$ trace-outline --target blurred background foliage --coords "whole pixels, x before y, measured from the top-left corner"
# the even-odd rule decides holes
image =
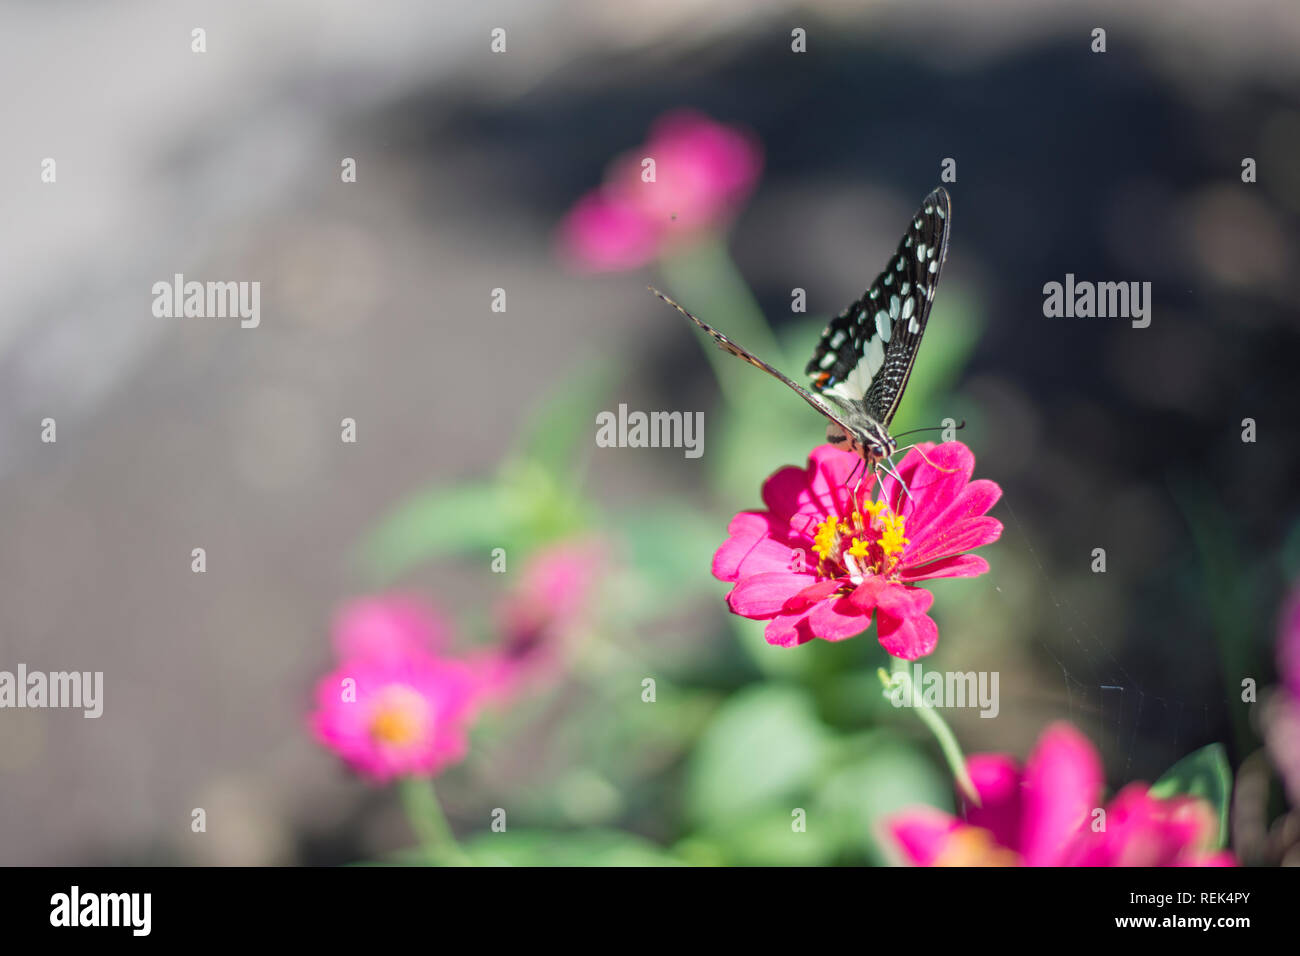
[[[821,314],[792,315],[778,276],[802,286],[806,244],[837,203],[834,193],[880,177],[916,185],[876,207],[902,209],[934,179],[940,157],[960,154],[952,258],[895,431],[962,418],[984,475],[1004,484],[1006,533],[987,579],[933,583],[942,639],[933,667],[1001,671],[1004,710],[991,727],[953,715],[977,745],[1020,752],[1049,716],[1076,720],[1100,743],[1117,786],[1135,776],[1153,780],[1195,746],[1222,739],[1238,759],[1260,746],[1239,692],[1243,677],[1268,681],[1271,615],[1284,580],[1278,567],[1247,557],[1274,547],[1296,517],[1282,473],[1295,473],[1291,452],[1241,443],[1241,417],[1267,415],[1288,388],[1244,340],[1264,327],[1295,339],[1295,313],[1282,296],[1283,273],[1231,275],[1206,267],[1251,215],[1275,237],[1293,231],[1296,196],[1276,199],[1269,228],[1254,196],[1293,189],[1278,179],[1253,193],[1240,185],[1238,161],[1182,147],[1222,121],[1214,108],[1152,74],[1124,37],[1101,64],[1074,50],[1025,52],[979,73],[980,96],[927,63],[881,57],[866,38],[819,37],[819,59],[793,77],[781,46],[724,45],[703,75],[662,81],[654,96],[624,104],[639,78],[544,104],[543,90],[448,128],[488,140],[544,107],[552,123],[522,132],[535,168],[522,187],[547,170],[554,133],[596,115],[617,118],[577,141],[608,144],[591,155],[560,156],[587,171],[637,142],[628,121],[682,100],[757,129],[769,162],[751,214],[741,214],[735,266],[721,235],[662,257],[655,281],[697,314],[784,369],[798,373],[819,330],[842,304],[818,288]],[[685,611],[726,590],[704,573],[730,513],[756,505],[760,481],[783,463],[802,463],[824,423],[774,383],[705,346],[721,390],[714,400],[683,372],[699,362],[616,350],[603,354],[537,413],[494,483],[424,493],[388,516],[366,546],[371,565],[400,575],[405,561],[458,551],[469,556],[504,540],[525,551],[555,537],[593,532],[617,541],[624,579],[606,590],[601,679],[586,706],[572,702],[563,734],[581,765],[564,772],[536,822],[544,827],[620,824],[694,863],[886,863],[875,828],[880,816],[917,801],[951,809],[951,784],[915,717],[884,705],[875,672],[886,658],[871,637],[784,651],[763,643],[761,622]],[[702,476],[709,494],[610,496],[580,482],[592,457],[591,422],[635,394],[644,408],[710,406]],[[1139,332],[1120,320],[1043,320],[1040,285],[1070,270],[1081,277],[1155,276],[1155,326]],[[896,238],[898,216],[870,215],[849,232],[834,286],[856,296]],[[1243,479],[1232,463],[1253,454],[1252,479],[1288,498],[1280,523],[1225,511],[1221,492]],[[1213,786],[1182,781],[1228,811],[1227,757],[1220,746]],[[1032,76],[1031,86],[1071,98],[1051,113],[1013,79]],[[644,675],[662,682],[656,703],[646,707],[632,691]],[[855,142],[878,142],[884,129],[892,146],[855,165]],[[860,124],[832,120],[838,105],[873,104]],[[640,468],[660,469],[664,452],[627,452]],[[807,834],[790,832],[791,807],[817,821]],[[1089,576],[1093,547],[1107,549],[1107,576]],[[628,308],[658,307],[623,281]],[[933,112],[916,111],[894,88],[913,89]],[[757,296],[745,281],[747,260],[758,263]],[[1185,379],[1180,396],[1146,384]],[[678,339],[699,335],[670,312]],[[651,769],[642,764],[647,747],[661,752]],[[665,799],[633,806],[648,789]],[[556,169],[550,184],[578,181]]]
[[[875,669],[888,660],[870,632],[841,646],[816,644],[791,652],[763,643],[761,623],[714,612],[666,623],[664,607],[715,596],[724,588],[707,573],[731,512],[668,500],[614,515],[584,485],[597,412],[618,404],[616,383],[632,372],[615,364],[568,382],[532,412],[494,479],[424,488],[383,517],[361,548],[363,570],[381,586],[439,558],[482,559],[496,547],[517,560],[548,545],[597,533],[614,546],[619,572],[600,578],[600,626],[551,698],[583,701],[546,726],[569,744],[580,763],[534,795],[507,801],[535,825],[501,840],[491,833],[472,842],[469,853],[477,863],[606,865],[682,861],[707,864],[809,865],[886,862],[875,827],[882,816],[921,802],[952,809],[952,783],[931,758],[923,732],[884,700]],[[729,378],[733,400],[707,417],[709,480],[713,500],[753,505],[762,479],[782,463],[803,461],[825,427],[821,418],[742,364],[724,355],[716,370]],[[938,308],[897,422],[932,422],[974,345],[981,321],[970,298],[957,291]],[[664,266],[670,282],[687,300],[706,299],[717,313],[752,332],[743,341],[761,339],[766,324],[724,252],[706,239],[702,255],[684,254]],[[800,370],[829,315],[789,324],[779,350],[766,354],[782,368]],[[525,705],[479,735],[488,741],[485,762],[495,759],[494,737],[538,721],[537,705]],[[688,649],[665,667],[654,638],[666,625],[708,653]],[[636,830],[672,844],[673,858],[632,834],[587,828],[632,819]],[[639,815],[631,815],[628,796],[648,789],[669,800],[639,803]],[[653,704],[641,699],[641,681],[648,676],[657,682]],[[792,813],[812,814],[816,826],[792,828]],[[726,622],[735,637],[720,644],[710,633]],[[970,606],[956,590],[946,616]],[[392,859],[420,863],[421,852],[403,850]],[[538,829],[566,825],[583,828],[570,832]]]

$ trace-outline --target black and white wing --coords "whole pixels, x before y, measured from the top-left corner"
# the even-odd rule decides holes
[[[864,295],[828,324],[806,368],[813,392],[859,406],[874,420],[888,429],[903,394],[925,329],[938,279],[946,256],[950,221],[950,199],[944,187],[938,187],[923,200],[892,258]]]
[[[780,381],[797,393],[810,405],[828,419],[846,428],[842,403],[836,400],[835,396],[822,396],[809,391],[772,366],[757,357],[691,313],[659,290],[649,287],[653,293],[693,322],[712,337],[724,350],[744,360]]]

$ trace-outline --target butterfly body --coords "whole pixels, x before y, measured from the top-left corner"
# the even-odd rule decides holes
[[[827,325],[805,369],[809,382],[807,389],[658,292],[654,292],[713,337],[719,346],[783,382],[828,420],[827,438],[830,443],[859,455],[871,469],[898,449],[888,430],[909,378],[928,319],[935,289],[946,255],[951,213],[948,192],[939,186],[923,200],[891,259],[866,292]]]
[[[852,405],[841,406],[843,422],[828,422],[826,433],[828,442],[842,449],[859,455],[871,466],[877,461],[891,457],[897,449],[897,443],[889,434],[887,429],[868,415],[863,414]]]

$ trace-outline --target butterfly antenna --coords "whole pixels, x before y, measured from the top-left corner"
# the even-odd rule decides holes
[[[927,426],[909,430],[898,434],[892,437],[899,438],[925,431],[938,430],[943,430],[948,426]],[[963,419],[960,423],[953,427],[953,430],[963,430],[966,426],[967,422]]]
[[[671,298],[659,290],[652,286],[647,286],[648,290],[689,319],[698,324],[704,324],[699,319]]]
[[[959,470],[956,468],[944,468],[940,466],[934,465],[916,443],[898,448],[895,453],[897,453],[913,449],[917,450],[918,453],[928,465],[938,471],[949,474],[954,473]]]

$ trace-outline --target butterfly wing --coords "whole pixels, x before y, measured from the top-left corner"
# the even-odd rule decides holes
[[[890,425],[909,377],[928,319],[936,285],[946,256],[950,219],[950,199],[944,187],[937,188],[926,197],[912,219],[894,255],[863,296],[828,324],[806,368],[813,392],[857,406],[886,429]]]
[[[827,418],[843,427],[847,427],[843,421],[844,409],[835,396],[824,396],[811,392],[733,341],[685,309],[666,295],[656,289],[649,287],[654,294],[676,309],[707,333],[725,350],[756,367],[782,382],[798,394],[810,405]]]

